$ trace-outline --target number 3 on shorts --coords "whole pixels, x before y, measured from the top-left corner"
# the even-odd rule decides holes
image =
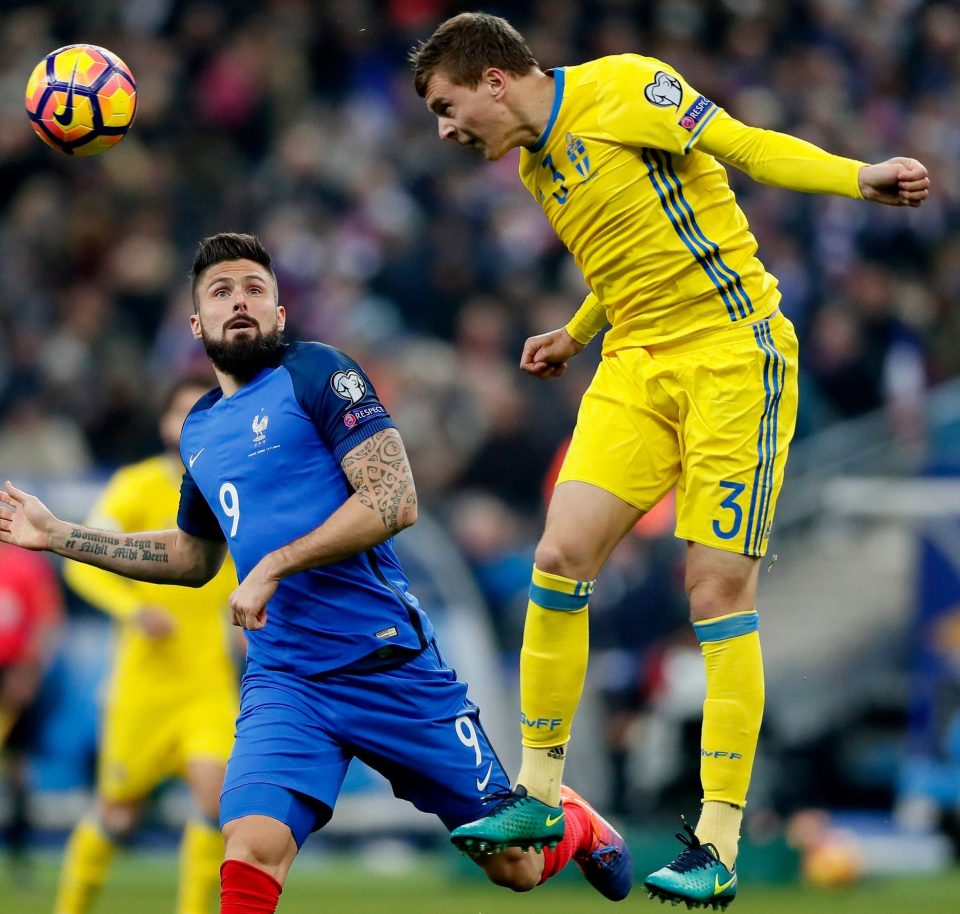
[[[731,481],[721,481],[719,484],[721,488],[731,490],[721,502],[720,507],[732,512],[731,522],[729,528],[724,530],[719,519],[713,521],[713,531],[716,536],[725,540],[734,538],[739,533],[743,519],[743,509],[736,501],[746,488],[745,484]]]

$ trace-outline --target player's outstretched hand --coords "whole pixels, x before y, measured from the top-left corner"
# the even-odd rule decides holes
[[[884,162],[862,167],[859,172],[859,188],[864,199],[888,205],[920,207],[929,194],[930,181],[926,167],[914,158],[894,157]]]
[[[247,630],[258,630],[263,628],[267,621],[266,605],[275,592],[278,585],[277,579],[271,577],[263,570],[262,565],[256,565],[233,592],[229,600],[233,624]]]
[[[0,491],[0,540],[35,551],[48,549],[51,533],[56,519],[46,506],[36,497],[18,489],[8,479]]]
[[[573,357],[583,349],[585,345],[572,338],[564,327],[553,331],[528,338],[525,342],[520,362],[520,369],[542,379],[560,376],[566,369],[569,358]]]

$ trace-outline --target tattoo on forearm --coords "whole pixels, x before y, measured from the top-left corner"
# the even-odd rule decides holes
[[[169,563],[169,554],[165,543],[148,539],[115,534],[105,531],[95,531],[73,528],[69,537],[64,544],[65,551],[98,556],[107,556],[133,562],[148,562]]]
[[[392,532],[402,528],[408,511],[416,506],[416,495],[412,474],[399,433],[394,429],[387,429],[376,433],[343,459],[342,466],[361,503],[380,514],[386,528]]]

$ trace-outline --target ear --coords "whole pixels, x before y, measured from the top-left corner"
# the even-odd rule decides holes
[[[190,324],[193,337],[198,340],[202,338],[202,327],[198,313],[190,314]]]
[[[486,87],[489,92],[496,98],[500,97],[506,89],[508,80],[507,75],[502,69],[491,67],[484,70],[481,79],[481,85]]]
[[[282,332],[285,328],[286,314],[284,306],[281,305],[277,305],[277,329]]]

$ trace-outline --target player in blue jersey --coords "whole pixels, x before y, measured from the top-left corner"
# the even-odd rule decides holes
[[[200,399],[184,422],[180,441],[184,470],[177,529],[128,534],[92,529],[58,520],[39,500],[7,483],[0,495],[0,541],[46,550],[141,580],[196,585],[211,579],[229,548],[241,582],[230,598],[234,622],[248,631],[248,650],[235,745],[227,769],[220,807],[226,854],[221,874],[221,914],[273,913],[290,866],[307,835],[329,821],[351,758],[359,758],[388,777],[396,795],[439,817],[450,830],[484,814],[484,803],[509,795],[509,781],[461,681],[442,661],[429,620],[411,593],[389,538],[417,520],[417,495],[401,437],[361,367],[343,353],[320,343],[285,343],[285,317],[269,255],[253,235],[223,234],[202,241],[193,268],[193,334],[207,349],[221,387]],[[518,891],[531,890],[573,859],[593,886],[613,901],[625,897],[632,884],[632,864],[622,838],[577,794],[565,787],[561,813],[567,824],[563,840],[554,848],[474,854],[491,881]]]

